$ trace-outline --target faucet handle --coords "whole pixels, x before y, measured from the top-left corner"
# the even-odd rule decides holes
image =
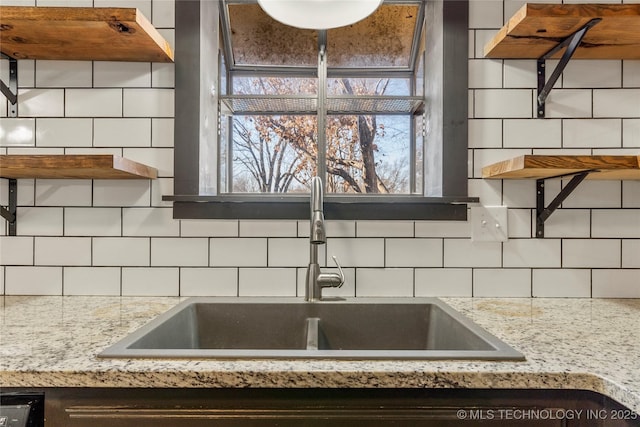
[[[338,288],[342,287],[345,281],[345,276],[341,266],[336,256],[332,256],[333,259],[338,269],[339,273],[340,280],[340,284],[337,286]]]

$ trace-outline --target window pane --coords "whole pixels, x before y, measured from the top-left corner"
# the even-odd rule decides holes
[[[264,12],[258,4],[230,4],[228,8],[233,62],[232,66],[250,66],[255,65],[292,67],[297,66],[316,68],[318,59],[317,54],[317,31],[300,29],[284,25],[274,20]]]
[[[404,194],[410,192],[411,133],[410,116],[368,116],[362,115],[350,116],[329,116],[327,122],[327,193],[380,194]]]
[[[237,76],[233,78],[233,94],[238,95],[315,95],[317,92],[317,78],[297,77],[256,77]]]
[[[232,164],[232,180],[231,191],[235,193],[283,193],[308,192],[307,182],[316,174],[316,165],[317,147],[316,143],[317,129],[317,121],[315,116],[294,115],[296,116],[238,116],[233,119]]]
[[[353,25],[327,30],[327,65],[331,68],[343,68],[410,67],[413,41],[419,9],[419,5],[387,5],[383,4],[369,17]]]
[[[328,96],[341,95],[376,95],[399,96],[407,96],[411,95],[411,81],[407,78],[381,78],[329,78],[327,81],[327,92]]]

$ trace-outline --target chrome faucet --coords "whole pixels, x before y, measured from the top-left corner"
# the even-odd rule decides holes
[[[323,205],[323,193],[322,182],[320,178],[316,176],[312,179],[310,203],[311,207],[310,218],[310,259],[307,271],[306,280],[306,291],[305,300],[311,302],[320,301],[322,298],[322,289],[328,287],[333,287],[337,288],[341,287],[344,283],[345,278],[341,267],[336,257],[332,257],[338,268],[339,273],[322,273],[318,261],[318,246],[326,243],[326,234],[324,222]]]

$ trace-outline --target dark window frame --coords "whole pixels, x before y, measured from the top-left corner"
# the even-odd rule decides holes
[[[431,179],[441,190],[441,197],[428,197],[417,195],[356,196],[338,195],[325,198],[325,214],[328,219],[375,220],[391,219],[400,220],[467,220],[467,203],[478,202],[477,198],[468,196],[467,182],[468,94],[468,0],[425,0],[426,40],[425,91],[430,95],[425,107],[425,119],[428,123],[426,141],[441,151],[436,157],[441,164],[442,174]],[[219,22],[219,2],[207,0],[176,0],[175,111],[174,174],[174,195],[162,198],[173,202],[174,218],[192,219],[305,219],[309,217],[309,197],[293,195],[228,195],[208,196],[200,195],[200,147],[216,137],[218,126],[218,110],[217,72],[207,72],[218,69],[218,56],[201,53],[218,51],[219,27],[205,23]]]

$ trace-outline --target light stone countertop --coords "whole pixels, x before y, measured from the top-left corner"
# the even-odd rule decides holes
[[[407,361],[297,360],[201,360],[98,359],[97,354],[156,316],[180,302],[180,298],[156,297],[88,297],[0,296],[0,387],[153,387],[214,388],[274,387],[377,388],[382,387],[415,388],[566,388],[591,390],[605,394],[640,413],[640,299],[501,299],[441,298],[526,356],[525,362],[467,361]]]

